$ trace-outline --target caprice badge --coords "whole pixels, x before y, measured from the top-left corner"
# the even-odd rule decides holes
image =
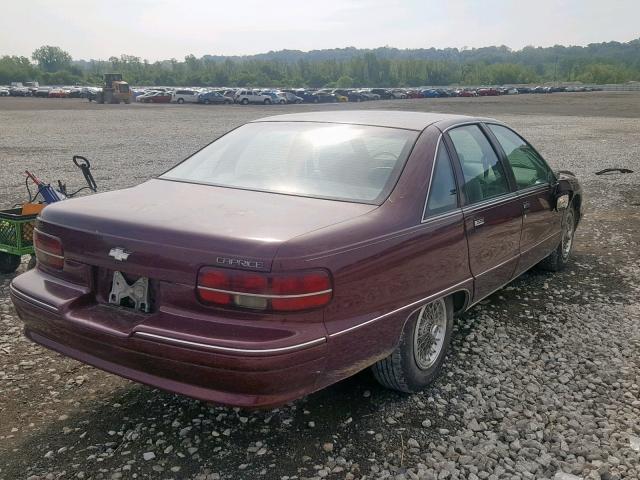
[[[238,266],[246,268],[255,268],[260,269],[264,268],[264,262],[251,260],[247,259],[222,257],[217,257],[216,261],[218,264],[230,266]]]
[[[126,261],[132,252],[129,252],[120,247],[115,247],[110,250],[108,255],[114,258],[115,260],[120,261]]]

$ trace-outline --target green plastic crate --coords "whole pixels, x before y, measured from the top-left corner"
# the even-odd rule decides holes
[[[15,255],[22,255],[33,254],[33,231],[37,214],[27,215],[22,215],[20,207],[16,209],[0,210],[0,252],[3,252]]]

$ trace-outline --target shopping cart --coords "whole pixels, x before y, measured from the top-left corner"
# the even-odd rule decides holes
[[[65,186],[59,179],[57,189],[44,182],[30,172],[26,171],[25,185],[30,199],[22,205],[18,204],[14,208],[0,211],[0,274],[9,274],[14,272],[20,264],[22,255],[31,255],[29,269],[35,265],[35,259],[33,243],[33,232],[38,214],[46,205],[74,197],[84,190],[97,191],[97,186],[90,170],[91,166],[89,161],[85,157],[77,155],[72,157],[74,164],[81,170],[88,185],[70,193]],[[32,196],[30,182],[36,185],[37,190]]]

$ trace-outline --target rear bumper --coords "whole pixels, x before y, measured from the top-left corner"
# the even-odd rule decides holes
[[[16,278],[11,286],[10,293],[18,314],[25,324],[25,335],[35,342],[70,357],[123,377],[155,387],[206,401],[250,408],[267,407],[280,405],[321,388],[326,367],[327,347],[326,338],[300,339],[287,345],[272,342],[254,343],[251,348],[246,348],[246,343],[239,343],[238,349],[228,343],[223,346],[205,341],[191,341],[180,337],[180,333],[145,331],[119,309],[88,302],[86,290],[75,285],[49,279],[37,270]],[[123,323],[132,322],[131,328],[121,328]],[[42,287],[29,290],[28,286],[36,284]],[[116,327],[106,328],[111,321]],[[37,281],[45,281],[44,287]]]

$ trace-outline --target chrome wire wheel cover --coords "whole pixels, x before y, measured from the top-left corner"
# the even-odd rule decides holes
[[[566,218],[562,236],[562,259],[566,261],[568,259],[571,249],[575,230],[574,225],[574,215],[572,210],[568,210]]]
[[[440,299],[423,306],[419,311],[414,333],[413,349],[415,362],[420,369],[426,370],[433,366],[438,358],[442,350],[444,345],[447,326],[447,314],[444,299]]]

